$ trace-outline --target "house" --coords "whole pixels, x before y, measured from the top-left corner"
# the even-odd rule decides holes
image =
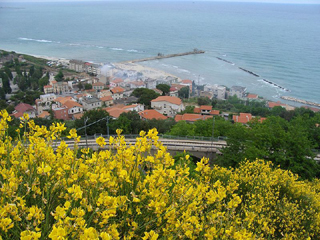
[[[233,115],[233,121],[239,123],[245,124],[252,120],[252,119],[257,118],[253,116],[249,113],[240,113],[240,115]],[[258,118],[259,122],[262,122],[267,119],[265,118]]]
[[[97,93],[97,97],[100,98],[102,98],[108,96],[112,96],[112,92],[109,90],[101,90],[101,91]]]
[[[64,108],[65,106],[68,110],[68,115],[69,119],[72,119],[74,115],[78,113],[82,113],[84,109],[82,105],[74,101],[70,100],[66,101],[63,105]]]
[[[156,89],[157,83],[158,82],[154,79],[149,78],[145,80],[146,88],[151,89]]]
[[[218,115],[220,114],[219,110],[214,110],[213,111],[212,106],[208,105],[202,105],[199,107],[194,108],[194,113],[200,114],[203,115]]]
[[[186,79],[184,80],[182,80],[180,84],[184,86],[188,86],[190,90],[190,92],[189,92],[191,96],[192,92],[192,80]]]
[[[98,92],[99,92],[104,89],[105,85],[105,84],[101,82],[97,82],[92,84],[92,88]]]
[[[213,94],[213,98],[219,99],[222,100],[226,99],[226,87],[215,84],[211,87],[211,90]],[[233,96],[232,94],[231,96]]]
[[[199,114],[194,114],[186,113],[182,115],[177,114],[175,117],[175,121],[177,122],[182,121],[190,122],[194,122],[198,120],[205,120],[211,118],[213,118],[213,116],[207,116]]]
[[[146,86],[146,84],[142,81],[134,81],[129,83],[130,85],[130,89],[143,88],[147,87]]]
[[[69,69],[77,72],[84,72],[85,70],[84,62],[79,60],[76,60],[72,59],[71,61],[70,59],[69,65]]]
[[[133,104],[131,105],[130,105],[123,107],[124,110],[133,111],[139,112],[144,111],[144,105],[140,104]]]
[[[18,104],[15,108],[15,109],[11,115],[17,118],[18,118],[22,117],[24,113],[28,114],[30,118],[35,118],[36,116],[36,109],[35,109],[30,105],[25,103],[22,103]]]
[[[62,107],[65,103],[66,102],[70,100],[75,101],[73,98],[74,97],[68,96],[64,97],[58,97],[54,100],[56,104],[56,107]]]
[[[62,82],[52,81],[51,84],[53,88],[53,92],[57,94],[67,93],[70,92],[71,89],[68,88],[70,88],[67,82]]]
[[[100,108],[102,105],[102,101],[99,99],[95,97],[90,97],[92,98],[84,98],[82,101],[82,103],[84,110],[88,111],[89,110]]]
[[[38,114],[38,118],[49,119],[50,119],[50,113],[47,111],[43,111],[39,116]]]
[[[185,110],[185,107],[181,99],[177,97],[165,96],[160,96],[151,101],[151,107],[153,108],[160,113],[171,117],[176,115],[179,112]]]
[[[101,66],[97,64],[91,63],[86,62],[84,65],[85,71],[90,74],[96,75],[100,75],[101,73]]]
[[[164,120],[168,118],[169,117],[165,116],[157,111],[152,109],[150,110],[145,110],[139,113],[140,117],[143,119],[149,119],[147,120],[156,119],[160,119]]]
[[[257,94],[250,94],[250,93],[246,96],[248,100],[257,100],[259,98]]]
[[[114,101],[113,103],[113,99],[112,96],[105,96],[99,99],[103,102],[101,103],[105,105],[104,106],[108,107],[112,105],[113,105]]]
[[[234,96],[234,95],[238,97],[240,99],[244,98],[246,89],[245,87],[237,86],[232,86],[229,93],[229,96]]]
[[[201,91],[200,93],[200,97],[206,97],[211,100],[214,96],[213,92],[207,91]]]
[[[45,110],[50,110],[51,107],[53,103],[56,98],[56,95],[52,93],[48,94],[40,95],[40,98],[35,100],[37,113],[39,116]]]
[[[121,87],[125,87],[125,85],[124,80],[120,78],[117,78],[113,80],[110,82],[110,88]]]
[[[116,88],[112,88],[111,91],[113,95],[112,96],[114,100],[122,99],[123,97],[123,95],[124,89],[120,87],[114,87]]]
[[[243,123],[243,124],[247,123],[252,119],[252,115],[249,113],[240,113],[239,117],[238,115],[233,115],[233,120],[234,122]]]
[[[58,107],[52,110],[54,115],[54,118],[57,119],[65,120],[69,120],[68,109],[65,107]]]
[[[46,85],[42,88],[44,88],[44,92],[45,94],[49,94],[55,92],[53,90],[53,86],[51,85]]]

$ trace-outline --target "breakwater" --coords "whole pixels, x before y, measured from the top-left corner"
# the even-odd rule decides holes
[[[202,54],[206,52],[201,50],[195,49],[193,51],[180,53],[164,55],[165,54],[158,53],[158,55],[153,57],[146,58],[140,59],[131,60],[122,62],[120,63],[134,63],[148,61],[156,60],[160,59],[176,57],[188,55],[198,54]]]
[[[318,103],[308,101],[300,99],[294,98],[295,97],[285,96],[281,96],[282,99],[296,102],[304,104],[313,106],[320,107],[320,104]]]
[[[276,87],[280,88],[281,90],[290,92],[290,90],[279,85],[273,82],[266,79],[262,79],[261,81],[262,81]],[[241,67],[239,67],[237,68],[247,73],[256,77],[260,77],[260,75],[249,70]],[[220,57],[215,57],[218,59],[225,62],[230,64],[235,65],[233,62],[227,60]]]
[[[273,82],[266,79],[263,79],[261,80],[269,84],[279,88],[285,91],[290,92],[290,90],[279,85]]]

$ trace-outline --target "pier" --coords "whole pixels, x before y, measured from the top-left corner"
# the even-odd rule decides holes
[[[313,106],[320,107],[320,104],[318,103],[316,103],[300,99],[294,98],[295,97],[285,96],[281,96],[281,98],[285,100],[292,101],[304,104]]]
[[[120,63],[134,63],[148,61],[157,60],[159,59],[170,58],[183,56],[197,54],[202,54],[206,52],[201,50],[195,49],[193,51],[180,53],[164,55],[165,54],[158,53],[158,55],[153,57],[145,58],[141,59],[137,59],[123,62]]]

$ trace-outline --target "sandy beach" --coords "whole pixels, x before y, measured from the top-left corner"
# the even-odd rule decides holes
[[[139,64],[133,63],[113,63],[114,66],[118,69],[129,71],[134,71],[142,73],[144,77],[155,79],[163,78],[166,77],[170,77],[177,78],[179,82],[182,79],[180,78],[179,77],[161,70],[144,66]]]

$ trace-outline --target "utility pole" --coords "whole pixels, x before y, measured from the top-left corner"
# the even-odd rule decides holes
[[[107,128],[107,136],[109,140],[109,117],[107,117],[107,124],[106,122]]]
[[[86,147],[88,147],[87,138],[87,134],[86,127],[87,125],[86,124],[89,119],[87,116],[84,120],[85,128],[86,144]]]
[[[212,161],[213,159],[213,148],[214,134],[214,125],[215,117],[213,116],[212,132],[212,140],[211,144],[212,156]]]

